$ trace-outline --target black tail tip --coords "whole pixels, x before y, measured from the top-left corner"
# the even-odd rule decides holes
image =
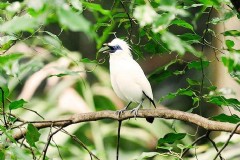
[[[154,119],[154,117],[147,117],[146,120],[147,122],[152,123],[153,123]]]

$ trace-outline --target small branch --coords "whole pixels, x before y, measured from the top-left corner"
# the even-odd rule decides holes
[[[219,151],[215,142],[211,139],[209,135],[208,134],[207,138],[212,144],[216,151],[219,152]],[[220,153],[219,156],[220,160],[224,160],[224,159],[221,155]]]
[[[101,160],[89,150],[83,142],[79,140],[76,136],[71,134],[65,130],[63,128],[62,132],[70,136],[73,140],[79,144],[89,153],[91,160],[92,160],[92,156],[93,157],[98,160]]]
[[[133,25],[132,18],[130,16],[126,8],[121,0],[120,1],[120,2],[122,6],[124,9],[125,13],[126,13],[130,23],[130,28],[131,26],[129,35],[128,40],[130,43],[132,35]]]
[[[4,95],[4,91],[2,87],[0,87],[1,92],[2,96],[1,95],[2,105],[2,110],[4,122],[5,127],[8,128],[8,126],[6,118],[5,108]]]
[[[191,146],[195,145],[197,143],[201,140],[207,137],[210,133],[208,130],[207,133],[199,137],[193,142]],[[186,148],[183,152],[181,157],[184,157],[186,153],[190,150],[190,148]]]
[[[51,130],[48,138],[48,139],[43,151],[43,160],[45,160],[48,147],[51,141],[53,136],[61,130],[64,128],[62,127],[59,128],[52,133],[51,134]]]
[[[228,139],[225,143],[224,146],[220,149],[216,155],[213,160],[217,160],[216,159],[225,148],[226,148],[232,137],[235,133],[240,125],[240,122],[239,122],[232,131]]]
[[[44,117],[39,114],[39,113],[34,110],[24,107],[21,107],[24,109],[30,111],[34,113],[44,120]]]
[[[234,130],[235,126],[236,125],[226,122],[219,122],[211,120],[208,119],[198,115],[197,114],[189,113],[181,111],[165,109],[141,109],[143,110],[139,110],[137,117],[140,118],[152,117],[156,118],[173,119],[179,120],[195,124],[207,130],[212,131],[217,131],[230,132]],[[67,118],[61,120],[51,121],[37,121],[37,123],[32,122],[35,127],[39,129],[48,128],[52,126],[53,127],[65,127],[74,124],[84,122],[95,121],[105,119],[124,120],[132,118],[134,118],[134,115],[129,111],[127,111],[119,117],[115,113],[117,112],[113,111],[101,111],[97,112],[91,112],[87,113],[75,114]],[[14,139],[18,140],[22,138],[23,138],[26,133],[26,129],[23,129],[22,132],[19,132],[13,135]],[[240,129],[236,129],[235,133],[240,134]]]
[[[122,122],[120,119],[118,122],[118,126],[117,139],[117,147],[116,156],[116,160],[120,159],[119,158],[119,154],[120,140],[120,134]]]

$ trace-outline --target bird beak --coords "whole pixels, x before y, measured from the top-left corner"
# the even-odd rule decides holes
[[[98,52],[107,53],[109,53],[109,50],[108,43],[104,43],[103,46]]]

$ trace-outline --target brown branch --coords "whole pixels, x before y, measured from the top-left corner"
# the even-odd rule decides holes
[[[197,138],[191,145],[192,146],[193,146],[201,140],[207,137],[210,132],[211,131],[206,131],[208,132],[203,135]],[[186,148],[183,152],[181,157],[184,157],[185,155],[191,148]]]
[[[236,125],[226,122],[219,122],[211,120],[208,119],[198,115],[197,114],[189,113],[181,111],[165,109],[145,109],[143,110],[139,110],[137,117],[140,118],[152,117],[156,118],[173,119],[179,120],[187,122],[192,123],[205,129],[211,131],[216,131],[231,132],[235,129]],[[100,111],[98,112],[91,112],[87,113],[75,114],[69,117],[62,120],[50,121],[38,121],[36,124],[33,120],[31,123],[33,123],[36,128],[40,129],[57,126],[58,127],[64,127],[68,126],[72,124],[75,124],[83,122],[95,121],[103,119],[125,120],[127,119],[134,118],[134,115],[129,112],[131,111],[127,111],[119,117],[118,116],[115,111]],[[22,132],[17,133],[12,136],[17,140],[23,138],[26,133],[26,129],[24,130],[23,128]],[[235,132],[236,134],[240,134],[240,129],[238,128]]]
[[[232,137],[235,133],[235,131],[237,131],[240,125],[240,121],[234,128],[231,133],[228,139],[223,146],[218,152],[214,158],[213,160],[216,160],[217,158],[225,148],[226,148]]]
[[[70,136],[73,140],[79,144],[89,153],[91,160],[93,160],[93,156],[96,160],[100,160],[97,156],[92,153],[80,139],[75,135],[70,134],[70,133],[63,129],[62,128],[62,132]]]
[[[51,131],[52,127],[51,128],[49,134],[48,139],[43,151],[43,160],[47,159],[46,158],[46,154],[50,143],[54,135],[60,131],[61,129],[62,131],[63,126],[59,128],[53,132]],[[40,157],[39,160],[41,157],[40,155]]]

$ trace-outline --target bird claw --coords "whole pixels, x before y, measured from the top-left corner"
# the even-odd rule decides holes
[[[116,113],[118,115],[118,119],[126,110],[127,109],[120,109],[122,110],[117,110]]]
[[[131,113],[133,113],[135,119],[136,119],[138,112],[139,108],[137,107],[133,109],[132,108]]]

